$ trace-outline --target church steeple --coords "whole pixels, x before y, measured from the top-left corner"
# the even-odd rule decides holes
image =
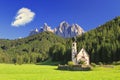
[[[72,52],[71,52],[72,53],[72,60],[75,65],[77,63],[76,56],[77,55],[77,43],[76,43],[76,40],[74,40],[74,42],[72,43]],[[75,39],[75,38],[74,38]]]

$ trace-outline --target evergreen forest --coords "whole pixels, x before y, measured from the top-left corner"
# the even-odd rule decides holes
[[[58,36],[53,33],[49,32],[44,32],[31,36],[29,36],[25,38],[12,40],[6,39],[0,39],[0,63],[12,63],[16,64],[35,63],[45,62],[45,61],[49,60],[52,62],[56,61],[62,64],[63,62],[64,64],[71,60],[71,45],[74,40],[74,38],[68,38],[66,39]],[[88,53],[90,57],[90,62],[97,63],[101,62],[105,64],[109,64],[114,62],[116,61],[120,61],[120,18],[119,16],[109,21],[102,25],[97,27],[97,28],[84,33],[84,34],[81,35],[76,37],[77,41],[77,46],[78,52],[79,52],[81,48],[85,48]]]

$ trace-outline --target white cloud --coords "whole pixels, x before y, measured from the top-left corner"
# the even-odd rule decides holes
[[[11,25],[17,27],[22,26],[32,21],[35,15],[36,14],[29,9],[27,8],[21,8],[17,13],[16,18],[15,16],[15,21],[12,22]]]

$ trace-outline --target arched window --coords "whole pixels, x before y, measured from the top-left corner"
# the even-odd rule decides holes
[[[73,45],[74,47],[74,44]]]

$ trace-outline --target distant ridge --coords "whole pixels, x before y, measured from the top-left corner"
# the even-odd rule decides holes
[[[44,23],[44,25],[40,30],[38,29],[32,30],[29,35],[31,36],[32,35],[40,33],[46,31],[52,32],[59,36],[63,37],[64,38],[69,38],[80,35],[84,33],[84,31],[78,24],[74,24],[70,25],[65,21],[61,22],[59,26],[54,29],[50,29],[52,28],[46,24],[48,23]]]

